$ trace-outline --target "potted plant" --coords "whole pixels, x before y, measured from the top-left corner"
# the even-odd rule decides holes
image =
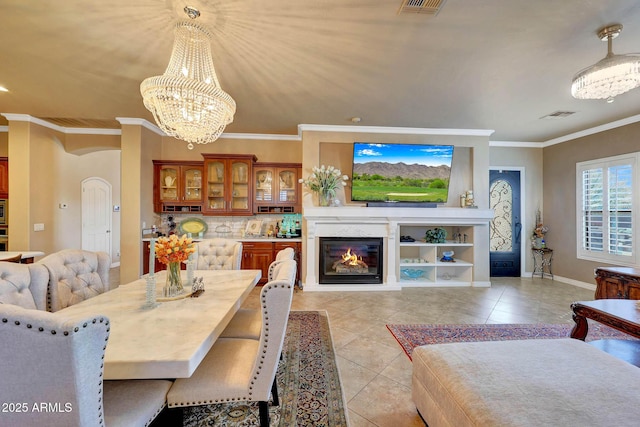
[[[445,229],[440,227],[439,227],[426,231],[425,236],[425,241],[428,243],[445,243],[447,233]]]

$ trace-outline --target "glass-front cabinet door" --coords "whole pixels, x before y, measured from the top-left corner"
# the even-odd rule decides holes
[[[185,167],[182,174],[183,178],[183,201],[202,201],[202,177],[203,173],[202,168],[192,167],[194,168]]]
[[[203,154],[206,186],[206,200],[204,208],[205,213],[223,215],[227,214],[234,215],[252,215],[253,167],[256,157],[251,155]]]
[[[211,160],[206,163],[207,179],[207,196],[206,209],[209,211],[218,211],[222,212],[226,209],[225,196],[226,196],[225,187],[226,164],[224,160]]]
[[[250,201],[249,183],[250,175],[249,177],[250,166],[246,160],[231,160],[232,180],[231,209],[235,211],[238,210],[243,211],[249,211],[249,199]]]
[[[191,161],[157,160],[153,160],[154,168],[154,181],[153,185],[154,191],[153,196],[155,212],[202,212],[203,202],[203,162]]]
[[[254,202],[259,203],[267,202],[270,203],[273,201],[273,177],[274,173],[272,168],[258,167],[255,170],[255,197]]]
[[[179,167],[170,165],[160,167],[160,200],[164,202],[167,201],[179,201]]]
[[[295,169],[279,169],[278,174],[279,180],[278,178],[279,189],[278,187],[277,201],[280,203],[296,203],[297,189],[297,174]]]

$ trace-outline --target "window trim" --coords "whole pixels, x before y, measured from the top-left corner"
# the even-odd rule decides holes
[[[576,162],[576,258],[585,260],[634,267],[640,267],[638,256],[640,245],[638,238],[638,229],[640,225],[640,205],[637,199],[640,192],[639,172],[640,164],[640,152],[632,153],[581,162]],[[632,252],[631,256],[611,254],[607,252],[598,252],[587,250],[582,247],[583,201],[583,189],[582,174],[584,170],[602,168],[605,178],[608,179],[608,169],[612,166],[630,164],[632,168],[632,230],[631,234],[632,244]],[[608,222],[609,217],[605,207],[605,212],[603,212],[603,222]],[[608,247],[608,236],[603,236],[603,246]]]

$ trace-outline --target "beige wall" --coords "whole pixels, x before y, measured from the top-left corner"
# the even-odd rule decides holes
[[[187,143],[168,137],[164,137],[162,141],[162,151],[160,160],[203,160],[202,153],[231,154],[255,154],[259,162],[301,163],[302,157],[302,145],[301,141],[279,140],[246,139],[226,138],[221,138],[212,143],[201,145],[196,145],[192,151],[187,148]]]
[[[543,187],[542,183],[543,173],[543,151],[542,146],[539,148],[528,148],[494,147],[490,147],[490,165],[492,169],[498,169],[501,167],[518,169],[522,170],[521,177],[521,181],[524,185],[524,192],[521,196],[522,203],[524,211],[522,213],[522,247],[524,258],[524,262],[525,272],[533,272],[533,259],[529,252],[530,244],[530,236],[534,227],[535,219],[535,213],[538,208],[543,209]]]
[[[554,250],[553,274],[579,281],[594,284],[594,268],[604,264],[577,259],[576,224],[576,163],[584,161],[639,151],[640,122],[591,135],[545,148],[543,152],[544,175],[543,180],[544,208],[544,223],[550,227],[545,239]]]
[[[309,176],[313,166],[330,165],[340,168],[347,175],[351,176],[352,161],[352,143],[357,142],[377,142],[382,143],[427,144],[455,145],[452,166],[452,174],[448,202],[444,205],[455,207],[459,206],[459,194],[468,190],[472,190],[477,194],[488,194],[488,137],[484,136],[450,135],[426,135],[390,133],[386,134],[361,132],[336,132],[304,131],[303,136],[303,177]],[[337,196],[341,203],[350,204],[350,190],[347,186],[344,193],[339,192]],[[303,189],[303,205],[312,206],[315,202],[311,193]],[[488,198],[477,198],[476,202],[480,208],[488,208]]]
[[[45,252],[47,254],[66,248],[80,248],[82,244],[81,182],[88,177],[100,177],[112,185],[112,196],[113,204],[119,204],[120,196],[120,154],[117,150],[101,151],[90,151],[88,147],[105,145],[104,141],[113,142],[113,136],[84,136],[84,148],[79,155],[66,152],[64,147],[65,135],[51,129],[27,122],[10,122],[8,151],[9,163],[9,250],[16,251],[32,250]],[[120,213],[113,213],[112,220],[113,243],[111,257],[114,262],[118,261],[120,226]],[[44,224],[44,230],[36,232],[32,226],[37,223]],[[68,209],[59,209],[59,203],[67,203]],[[75,135],[76,141],[80,137]]]

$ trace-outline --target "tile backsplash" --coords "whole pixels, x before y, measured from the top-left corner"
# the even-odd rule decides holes
[[[257,220],[262,221],[260,234],[265,235],[270,228],[275,229],[277,223],[282,221],[284,215],[280,214],[266,214],[255,216],[246,217],[234,216],[220,216],[184,215],[162,214],[156,217],[158,229],[162,233],[167,234],[169,230],[169,217],[172,217],[176,225],[175,231],[178,232],[180,222],[190,218],[196,217],[206,222],[208,230],[202,238],[224,237],[235,238],[240,237],[244,237],[246,228],[249,221]]]

